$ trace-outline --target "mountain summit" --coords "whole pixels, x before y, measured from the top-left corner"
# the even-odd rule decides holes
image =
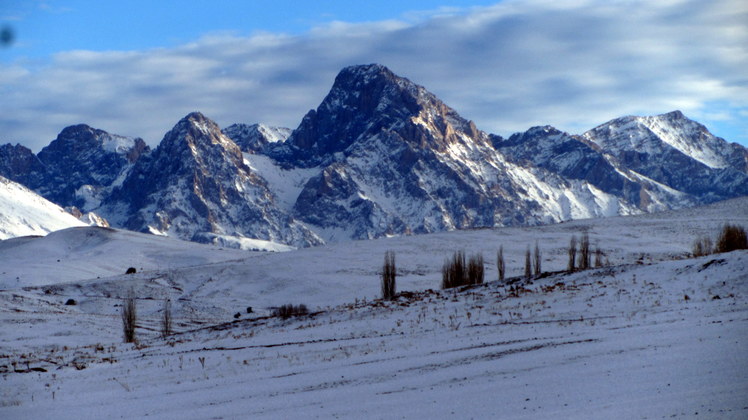
[[[461,119],[458,114],[425,89],[405,78],[397,76],[387,68],[378,64],[346,67],[338,74],[330,91],[316,110],[310,110],[282,148],[271,149],[269,154],[282,162],[293,161],[294,166],[314,166],[332,161],[337,153],[343,153],[356,143],[384,132],[399,132],[404,141],[415,142],[430,140],[439,141],[431,147],[443,149],[445,141],[457,130],[477,139],[478,134],[473,123]],[[432,134],[423,131],[429,129],[437,130]]]

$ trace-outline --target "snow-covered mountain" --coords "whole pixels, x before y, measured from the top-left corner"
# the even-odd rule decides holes
[[[0,240],[21,236],[37,235],[45,235],[53,231],[70,227],[86,226],[86,224],[77,219],[57,205],[47,200],[25,187],[17,183],[0,176]]]
[[[542,223],[573,218],[634,213],[634,208],[582,180],[567,180],[542,168],[521,166],[508,161],[493,148],[489,136],[422,87],[394,74],[382,65],[350,66],[339,73],[330,92],[317,109],[309,112],[286,142],[269,145],[266,153],[287,170],[315,168],[319,171],[307,180],[293,206],[294,216],[314,226],[328,240],[372,238],[389,235],[430,232],[466,228]]]
[[[585,220],[547,226],[470,230],[335,244],[280,253],[242,252],[112,229],[68,229],[43,237],[0,241],[0,378],[0,419],[159,418],[298,418],[300,413],[313,418],[583,418],[606,419],[657,418],[745,419],[748,366],[744,363],[748,333],[748,250],[687,259],[693,238],[703,235],[714,237],[724,222],[748,226],[748,197],[697,208],[628,217]],[[484,285],[438,291],[444,258],[461,249],[487,257]],[[585,231],[607,253],[611,266],[567,273],[567,249],[571,235]],[[382,301],[379,278],[383,256],[389,249],[397,254],[397,300]],[[121,303],[127,295],[134,295],[137,309],[136,343],[122,343]],[[529,282],[522,278],[526,246],[541,243],[544,275]],[[305,304],[313,314],[286,319],[271,316],[274,307]],[[503,244],[509,284],[497,281],[496,250]],[[161,322],[168,307],[172,322],[172,335],[161,338]],[[124,275],[129,266],[138,273]]]
[[[237,247],[256,247],[258,239],[297,246],[307,246],[322,243],[317,236],[277,206],[273,194],[267,187],[266,182],[246,165],[239,147],[221,132],[217,124],[196,111],[186,116],[168,133],[154,151],[137,162],[119,187],[115,188],[103,203],[101,211],[114,225],[133,230],[173,236],[192,241],[207,243],[219,243]]]
[[[654,117],[621,117],[578,136],[549,127],[535,127],[506,139],[483,132],[427,90],[378,64],[347,67],[338,74],[330,91],[316,110],[310,110],[295,130],[258,124],[235,124],[223,129],[199,113],[190,114],[176,125],[152,153],[141,140],[114,135],[83,125],[68,127],[37,156],[22,146],[0,145],[0,174],[30,187],[60,205],[81,207],[85,211],[95,210],[117,227],[170,235],[189,240],[261,249],[274,242],[298,247],[333,241],[471,228],[538,224],[585,218],[639,213],[684,208],[748,194],[748,149],[713,136],[706,128],[677,111]]]
[[[613,120],[584,133],[583,137],[601,148],[603,153],[617,160],[620,164],[639,175],[686,195],[692,202],[707,203],[738,196],[748,195],[748,149],[714,136],[702,125],[687,118],[678,110],[670,113],[651,117],[624,117]]]

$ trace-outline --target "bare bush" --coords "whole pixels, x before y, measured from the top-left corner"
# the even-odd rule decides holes
[[[172,320],[171,301],[166,297],[163,304],[161,322],[161,336],[165,339],[172,334]]]
[[[532,276],[531,252],[529,246],[528,247],[525,254],[525,278],[529,280]]]
[[[272,314],[276,317],[280,317],[284,319],[294,316],[301,316],[309,314],[308,308],[304,304],[296,305],[291,304],[287,304],[279,307],[274,310]]]
[[[725,224],[722,229],[716,243],[716,252],[720,253],[743,249],[748,249],[748,238],[745,231],[741,226]]]
[[[505,278],[505,262],[503,254],[503,246],[500,246],[500,247],[497,253],[497,261],[498,279],[500,282],[504,282]]]
[[[590,243],[589,234],[586,232],[584,232],[581,238],[580,245],[580,255],[579,270],[585,270],[590,268],[590,262],[591,258],[590,253]]]
[[[452,288],[467,285],[482,284],[484,280],[484,261],[482,255],[478,254],[471,256],[467,264],[464,251],[456,251],[452,258],[447,260],[442,267],[442,289]]]
[[[467,279],[467,283],[473,285],[482,284],[484,281],[484,262],[482,254],[477,254],[470,257],[468,262],[467,273],[468,277]]]
[[[571,273],[575,270],[575,263],[577,251],[577,239],[575,235],[572,235],[569,246],[568,251],[568,258],[567,271]]]
[[[709,237],[704,236],[696,239],[693,244],[692,253],[694,257],[706,256],[714,253],[714,247],[712,241]]]
[[[595,252],[595,259],[594,266],[597,268],[603,267],[603,254],[602,250],[598,247],[596,247]]]
[[[395,255],[393,251],[386,251],[384,259],[384,263],[381,278],[382,298],[386,300],[392,300],[395,298],[396,288],[396,274]]]
[[[123,300],[121,316],[123,325],[123,329],[124,341],[127,343],[131,343],[135,342],[135,332],[137,316],[134,293],[131,289]]]
[[[465,255],[463,251],[458,251],[454,253],[453,257],[445,262],[442,268],[442,289],[446,289],[461,286],[465,284],[466,273],[466,268]]]

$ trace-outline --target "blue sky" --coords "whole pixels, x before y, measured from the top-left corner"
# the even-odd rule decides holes
[[[740,0],[666,0],[655,2],[640,0],[553,0],[360,2],[263,0],[247,1],[0,1],[0,26],[13,30],[14,42],[0,50],[0,143],[19,142],[37,151],[51,141],[65,126],[82,122],[115,133],[141,137],[154,146],[182,116],[197,109],[224,126],[237,122],[261,122],[295,128],[308,110],[317,106],[331,86],[336,73],[346,65],[377,62],[427,88],[483,130],[505,136],[538,125],[549,124],[577,134],[618,116],[659,114],[679,109],[725,139],[748,144],[748,4]]]
[[[259,32],[271,32],[301,35],[314,27],[334,21],[357,22],[380,21],[391,19],[402,19],[413,21],[441,12],[465,10],[471,7],[495,4],[497,0],[430,0],[351,2],[336,0],[301,1],[297,0],[247,0],[243,1],[169,0],[151,1],[139,0],[116,1],[77,0],[14,1],[1,0],[0,18],[13,27],[19,40],[14,49],[4,52],[1,59],[6,62],[22,57],[42,58],[61,51],[82,49],[97,51],[120,50],[137,50],[161,47],[171,47],[197,40],[204,35],[226,33],[242,36],[250,36]]]

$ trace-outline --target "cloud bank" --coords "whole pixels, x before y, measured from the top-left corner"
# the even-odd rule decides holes
[[[729,141],[748,142],[748,3],[740,0],[597,1],[579,0],[514,0],[489,7],[458,11],[443,10],[416,19],[360,23],[333,22],[298,36],[267,33],[244,37],[225,35],[208,36],[177,48],[106,52],[72,51],[57,54],[45,63],[22,61],[0,67],[0,143],[19,142],[36,151],[50,142],[65,126],[83,122],[114,133],[141,137],[154,146],[182,116],[197,109],[223,126],[238,122],[261,122],[295,128],[305,113],[320,104],[342,66],[378,62],[430,90],[484,131],[505,135],[546,123],[577,134],[617,116],[658,114],[678,109],[702,123],[722,125],[732,136]]]

